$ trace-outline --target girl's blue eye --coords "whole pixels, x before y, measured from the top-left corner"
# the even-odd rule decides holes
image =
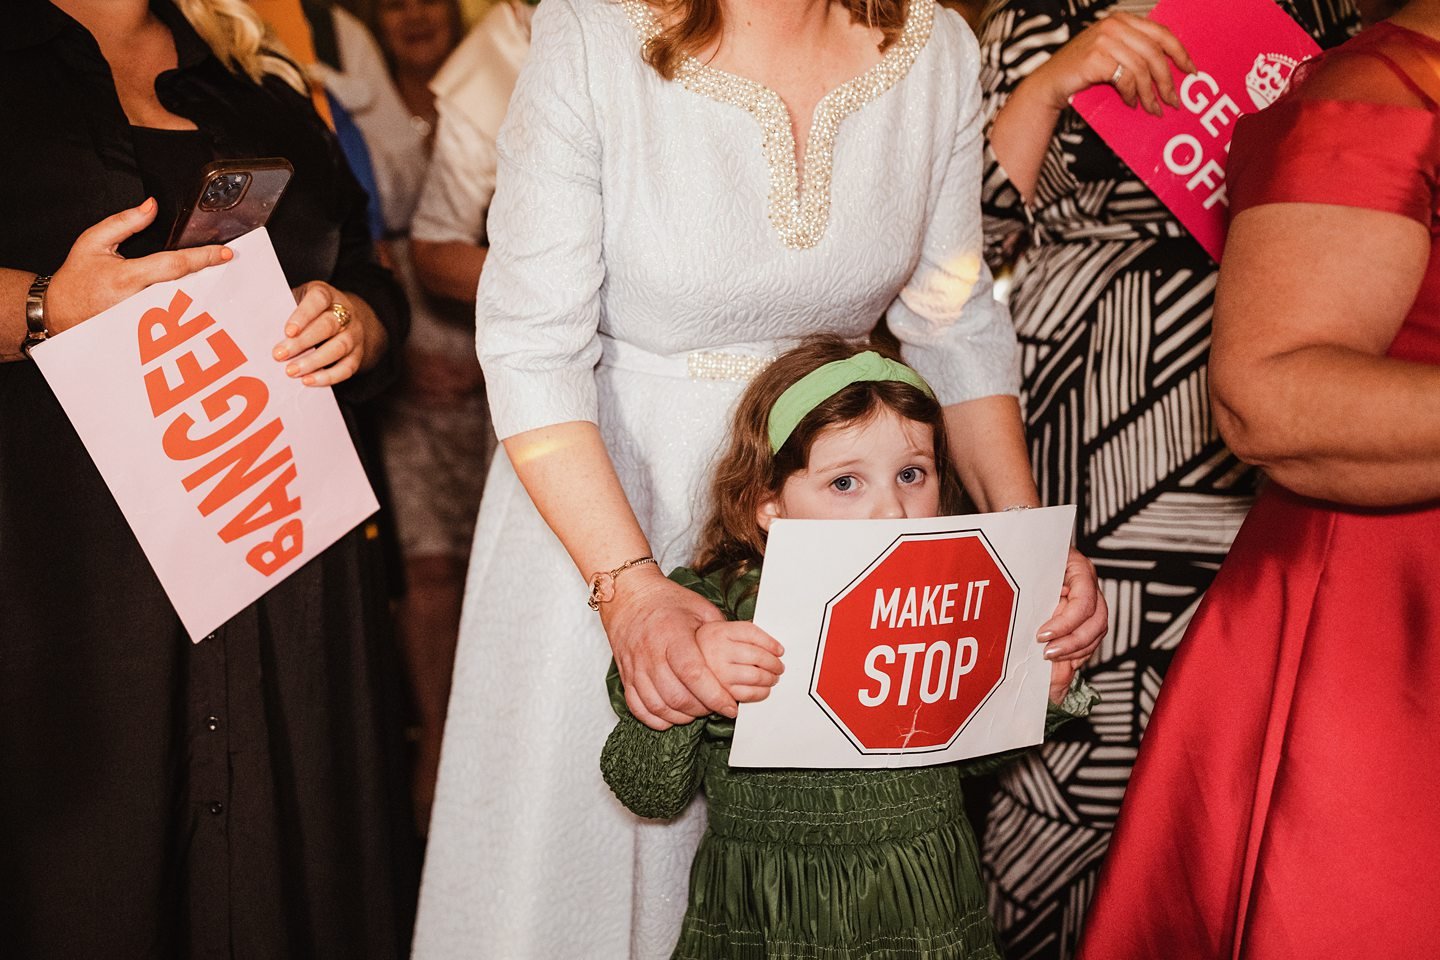
[[[908,467],[901,471],[898,477],[899,481],[903,484],[912,484],[920,482],[923,478],[924,474],[920,468],[916,467]]]
[[[844,493],[852,491],[855,485],[855,479],[851,476],[846,475],[839,477],[832,481],[831,486],[839,492]]]

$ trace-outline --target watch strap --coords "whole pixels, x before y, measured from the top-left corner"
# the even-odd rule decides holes
[[[46,307],[48,288],[52,280],[52,275],[38,275],[28,289],[25,302],[25,309],[27,332],[22,348],[27,354],[32,347],[46,340],[50,336]]]

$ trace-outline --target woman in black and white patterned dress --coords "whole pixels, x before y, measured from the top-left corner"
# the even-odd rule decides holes
[[[1145,723],[1176,644],[1248,509],[1257,476],[1226,451],[1211,420],[1206,375],[1216,265],[1146,187],[1065,102],[1090,84],[1110,82],[1139,109],[1162,108],[1151,91],[1145,56],[1186,58],[1166,30],[1144,19],[1154,0],[992,0],[981,27],[982,77],[993,134],[984,183],[987,248],[993,266],[1014,262],[1012,311],[1022,349],[1027,430],[1042,503],[1078,503],[1077,545],[1096,565],[1111,611],[1111,630],[1091,664],[1090,679],[1104,697],[1088,724],[1062,733],[1001,778],[983,834],[982,847],[991,884],[991,909],[1012,960],[1071,956]],[[1277,0],[1325,47],[1345,40],[1354,20],[1352,0]]]

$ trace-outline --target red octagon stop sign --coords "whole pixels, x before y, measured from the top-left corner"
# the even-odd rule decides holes
[[[981,531],[974,530],[900,536],[857,579],[827,603],[810,694],[862,753],[908,753],[946,749],[1003,679],[1019,590]]]

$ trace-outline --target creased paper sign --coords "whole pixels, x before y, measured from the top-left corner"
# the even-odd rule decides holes
[[[295,302],[265,230],[257,230],[229,244],[235,255],[231,261],[179,280],[155,285],[37,347],[31,353],[114,496],[192,640],[200,640],[374,512],[378,507],[331,390],[304,386],[271,357]]]
[[[786,670],[766,700],[740,707],[729,763],[738,767],[851,768],[904,767],[945,763],[1035,744],[1042,739],[1051,668],[1035,633],[1054,612],[1059,596],[1074,518],[1073,506],[989,514],[913,520],[820,521],[779,520],[769,534],[754,622],[783,644]]]
[[[1073,97],[1070,104],[1146,184],[1217,262],[1223,250],[1227,204],[1225,171],[1235,119],[1264,108],[1280,96],[1300,62],[1320,52],[1314,40],[1272,0],[1163,0],[1153,8],[1149,18],[1170,28],[1193,59],[1198,71],[1191,76],[1170,65],[1182,106],[1178,109],[1164,105],[1164,116],[1156,117],[1139,108],[1129,108],[1109,84],[1090,87]]]

